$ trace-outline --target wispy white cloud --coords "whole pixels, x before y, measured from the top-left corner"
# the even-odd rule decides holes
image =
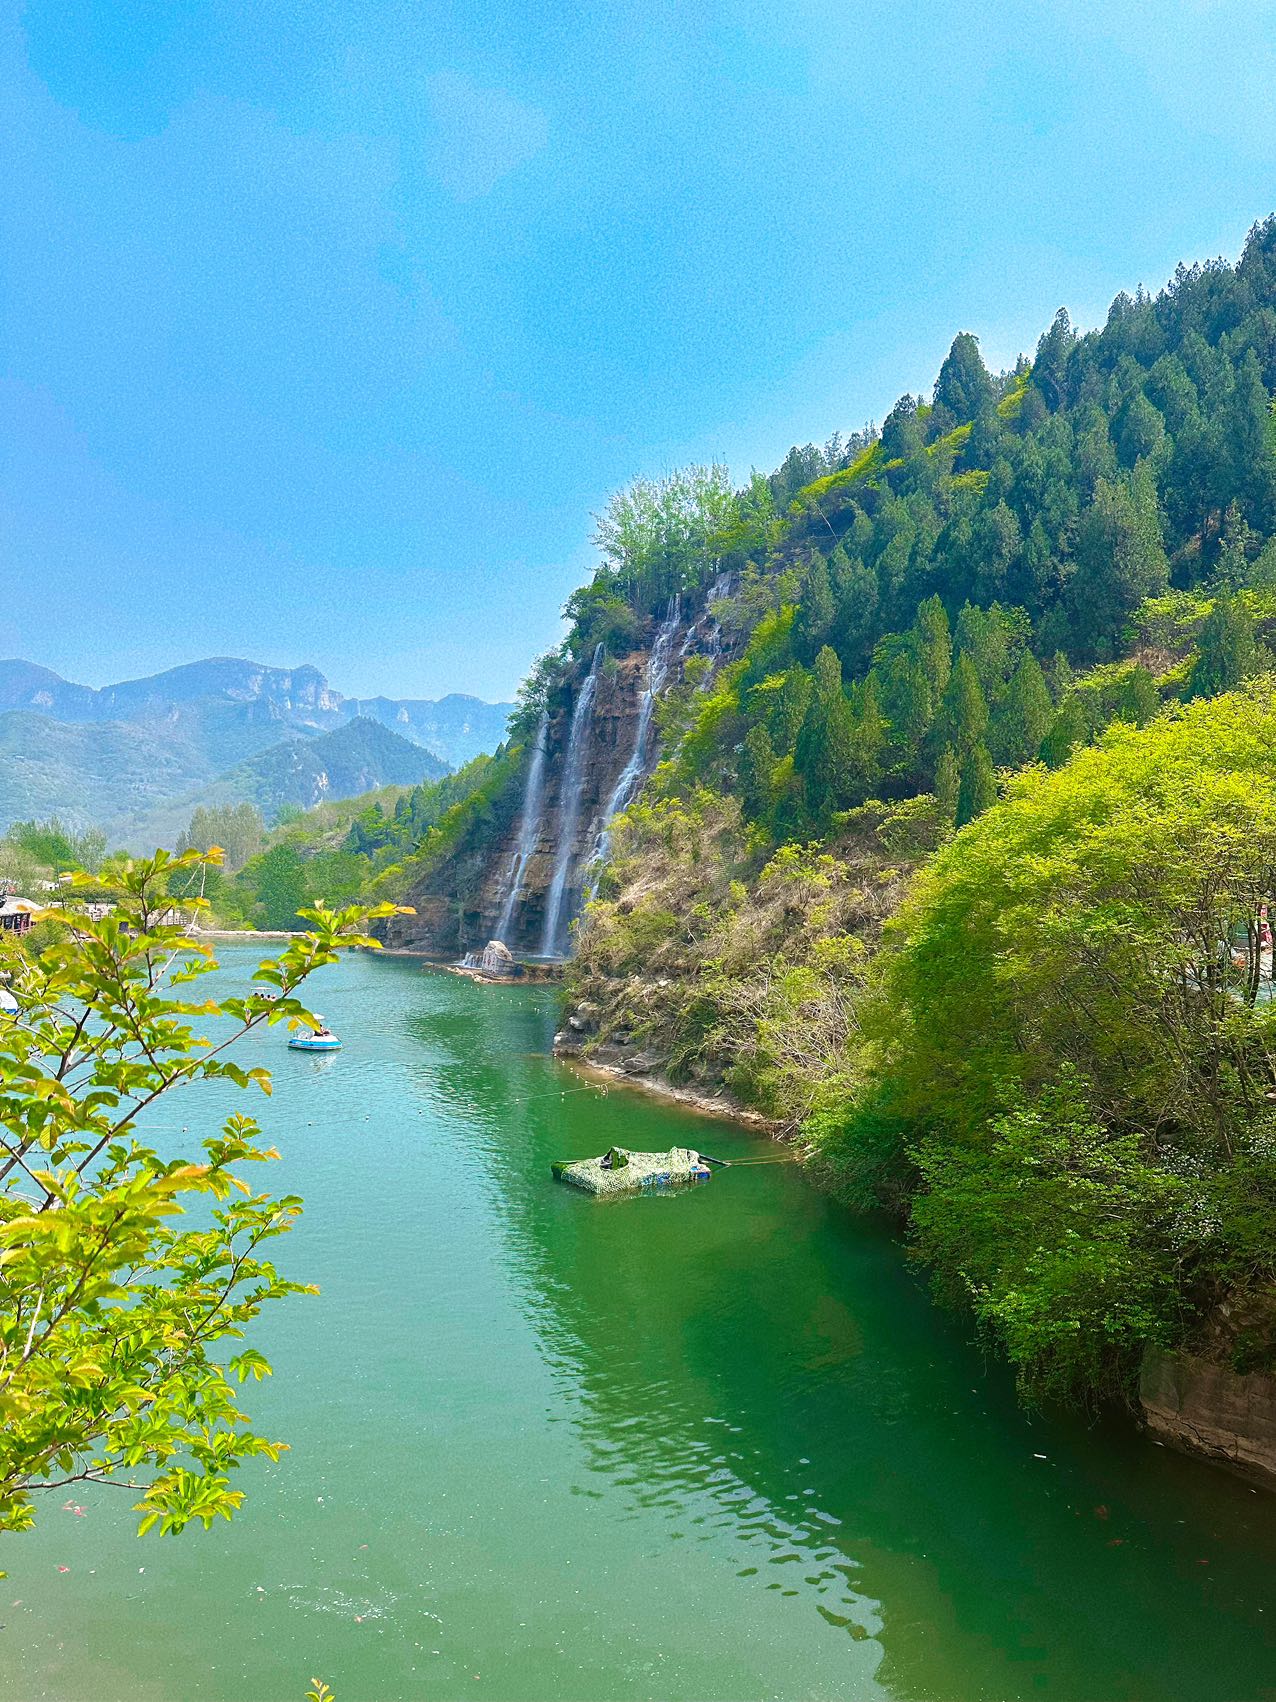
[[[541,110],[518,100],[503,89],[480,86],[467,76],[454,71],[441,71],[428,77],[425,85],[432,123],[431,166],[439,182],[457,201],[468,201],[487,195],[501,179],[527,162],[544,147],[548,138],[548,121]]]

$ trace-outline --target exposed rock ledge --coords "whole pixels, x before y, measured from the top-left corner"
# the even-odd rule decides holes
[[[1145,1359],[1140,1384],[1140,1399],[1150,1432],[1172,1446],[1229,1463],[1265,1480],[1269,1487],[1276,1488],[1276,1377],[1259,1373],[1240,1374],[1225,1365],[1190,1354],[1171,1355],[1153,1351]]]
[[[569,1029],[555,1035],[554,1054],[560,1061],[570,1064],[578,1073],[604,1081],[616,1082],[676,1103],[703,1114],[735,1122],[766,1133],[781,1134],[781,1125],[739,1105],[726,1095],[709,1093],[671,1083],[658,1073],[653,1061],[635,1055],[625,1058],[623,1063],[596,1056],[585,1058],[575,1037]]]

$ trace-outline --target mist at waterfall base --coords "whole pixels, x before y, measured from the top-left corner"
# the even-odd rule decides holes
[[[319,973],[312,998],[345,1042],[331,1058],[291,1054],[278,1031],[253,1037],[239,1061],[274,1071],[270,1100],[212,1081],[154,1112],[156,1124],[202,1128],[234,1109],[253,1109],[282,1159],[253,1183],[304,1196],[301,1226],[272,1247],[282,1270],[321,1291],[268,1309],[250,1331],[276,1372],[241,1395],[258,1431],[291,1444],[277,1464],[252,1460],[233,1475],[247,1501],[232,1524],[139,1542],[129,1490],[77,1488],[85,1518],[63,1509],[65,1489],[41,1500],[36,1532],[7,1539],[0,1688],[26,1702],[285,1702],[321,1675],[342,1702],[472,1698],[479,1702],[731,1702],[1022,1702],[1261,1702],[1276,1670],[1276,1528],[1269,1499],[1222,1471],[1151,1446],[1130,1427],[1020,1409],[1006,1372],[968,1343],[966,1325],[932,1306],[921,1278],[886,1232],[853,1219],[787,1163],[737,1167],[679,1194],[598,1203],[553,1181],[549,1165],[618,1144],[645,1151],[687,1144],[727,1158],[774,1156],[773,1142],[644,1096],[587,1083],[548,1055],[557,1009],[551,988],[472,982],[396,957],[356,954]],[[259,952],[228,948],[216,992],[242,992]]]

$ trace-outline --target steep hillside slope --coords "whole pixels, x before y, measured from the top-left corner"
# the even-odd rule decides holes
[[[1181,267],[1159,296],[1118,296],[1102,329],[1078,336],[1062,312],[1014,372],[989,374],[969,333],[957,336],[929,398],[901,397],[880,430],[793,451],[776,474],[733,491],[722,469],[696,468],[615,496],[596,533],[603,565],[566,607],[573,630],[525,686],[504,766],[428,834],[402,876],[422,915],[401,941],[457,951],[495,932],[525,950],[571,949],[562,1045],[640,1076],[734,1097],[804,1135],[827,1182],[856,1203],[887,1202],[912,1226],[946,1296],[970,1307],[1034,1394],[1133,1396],[1141,1364],[1157,1424],[1180,1442],[1194,1424],[1235,1456],[1276,1462],[1276,1181],[1271,1154],[1273,976],[1269,918],[1276,910],[1269,780],[1276,628],[1276,219],[1254,228],[1239,263]],[[700,636],[658,669],[656,634],[692,611]],[[619,767],[624,746],[640,745],[641,680],[653,686],[644,761]],[[547,924],[558,898],[582,918],[566,935]]]

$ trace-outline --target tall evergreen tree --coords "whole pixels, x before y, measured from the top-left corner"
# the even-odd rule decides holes
[[[952,643],[950,627],[946,611],[939,597],[933,595],[920,604],[915,624],[919,642],[919,659],[930,685],[933,701],[938,702],[945,691],[951,671],[952,657]]]
[[[1074,691],[1059,706],[1050,729],[1042,743],[1041,752],[1042,760],[1053,768],[1061,766],[1076,748],[1085,743],[1090,735],[1084,711]]]
[[[971,421],[992,405],[993,385],[980,353],[977,337],[963,331],[956,336],[942,365],[934,389],[935,407],[946,407],[958,424]]]
[[[811,676],[805,668],[795,664],[786,671],[783,683],[776,695],[769,729],[776,754],[785,757],[792,753],[809,706],[812,688]]]
[[[758,723],[749,729],[742,747],[739,765],[739,778],[743,805],[748,816],[755,821],[767,821],[774,803],[774,774],[776,758],[771,739],[765,725]]]
[[[977,743],[963,761],[956,811],[956,827],[961,828],[997,801],[997,790],[994,772],[989,754],[985,746]]]
[[[837,611],[828,569],[823,556],[816,550],[809,560],[796,623],[797,645],[801,659],[809,664],[827,640]]]
[[[1252,619],[1236,600],[1224,594],[1218,597],[1201,631],[1198,655],[1191,675],[1190,696],[1208,697],[1233,688],[1254,670],[1257,654]]]
[[[995,716],[993,747],[998,760],[1003,765],[1016,767],[1035,760],[1054,719],[1054,705],[1040,665],[1030,651],[1026,652],[1013,676],[1005,697]]]
[[[1065,399],[1067,367],[1076,344],[1076,338],[1066,309],[1060,307],[1049,331],[1044,334],[1038,344],[1036,359],[1032,368],[1032,383],[1052,412],[1060,408]]]
[[[1247,584],[1253,535],[1237,501],[1233,500],[1226,510],[1213,581],[1225,592],[1234,592]]]
[[[1161,698],[1154,678],[1147,668],[1140,665],[1129,670],[1121,682],[1115,706],[1116,718],[1135,726],[1143,726],[1157,714],[1161,707]]]
[[[837,806],[839,790],[846,785],[850,766],[853,729],[849,706],[842,689],[840,661],[833,650],[826,646],[819,652],[813,668],[811,697],[794,750],[794,765],[805,786],[808,809],[817,820]]]
[[[851,770],[851,792],[861,800],[873,794],[881,775],[881,761],[886,735],[886,727],[880,710],[875,679],[870,675],[858,693],[854,711]]]
[[[1127,478],[1111,482],[1100,478],[1091,505],[1082,518],[1076,545],[1076,570],[1069,589],[1075,629],[1083,646],[1102,653],[1118,636],[1127,617],[1144,598],[1160,594],[1168,588],[1168,563],[1163,544],[1155,484],[1145,463]]]
[[[837,608],[831,641],[841,656],[846,667],[856,671],[865,665],[871,653],[873,640],[880,628],[878,623],[879,591],[877,574],[857,555],[848,555],[844,544],[840,544],[829,555],[828,566]]]
[[[989,722],[987,705],[974,664],[968,654],[962,652],[953,667],[936,724],[936,733],[940,744],[950,744],[963,761],[972,749],[983,741]]]
[[[942,814],[949,824],[953,824],[956,819],[960,792],[961,776],[960,764],[951,745],[946,745],[941,752],[936,767],[933,791]]]

